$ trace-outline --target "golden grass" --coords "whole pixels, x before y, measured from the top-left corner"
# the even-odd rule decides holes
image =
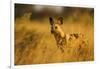
[[[81,33],[85,34],[86,37],[88,41],[88,46],[83,48],[84,49],[80,50],[81,52],[81,56],[79,53],[79,50],[75,50],[77,49],[77,45],[75,48],[74,45],[75,44],[71,44],[71,46],[69,46],[67,50],[66,48],[64,53],[63,53],[57,48],[55,39],[54,38],[50,31],[50,27],[48,18],[47,17],[44,21],[38,22],[40,21],[31,21],[28,19],[24,17],[21,18],[17,18],[15,22],[15,48],[14,46],[15,50],[15,64],[18,65],[33,64],[50,63],[67,62],[84,61],[90,61],[94,60],[94,29],[93,25],[91,25],[90,23],[88,24],[87,25],[85,21],[80,21],[76,22],[64,20],[64,25],[62,27],[65,33],[69,34],[72,33]],[[72,45],[73,47],[71,47]],[[82,53],[83,52],[85,53]]]

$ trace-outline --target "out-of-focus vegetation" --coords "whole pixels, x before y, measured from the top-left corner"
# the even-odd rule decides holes
[[[15,47],[14,45],[15,53],[15,63],[16,65],[33,64],[50,63],[67,62],[86,61],[90,61],[94,60],[94,9],[92,8],[78,8],[72,7],[74,8],[68,7],[64,7],[62,13],[57,14],[54,12],[50,12],[48,11],[52,11],[47,9],[43,11],[39,12],[35,12],[35,10],[30,8],[35,6],[29,5],[21,5],[15,4]],[[74,44],[71,44],[72,47],[69,46],[63,54],[60,50],[60,49],[57,48],[56,42],[53,35],[51,34],[49,20],[49,16],[52,16],[56,18],[59,16],[61,16],[65,19],[64,20],[62,27],[63,31],[67,34],[76,33],[83,33],[88,41],[88,46],[83,48],[84,49],[80,50],[83,53],[79,54],[79,50],[75,50],[77,49],[77,46],[75,46],[74,48]],[[21,9],[22,8],[24,9]]]

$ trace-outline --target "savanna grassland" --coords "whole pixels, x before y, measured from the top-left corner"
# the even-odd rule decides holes
[[[81,55],[80,55],[78,50],[76,50],[77,48],[77,46],[74,46],[74,43],[69,46],[67,50],[66,48],[64,53],[60,52],[62,51],[57,47],[54,37],[51,33],[50,28],[49,17],[45,17],[45,18],[39,21],[37,20],[30,20],[28,13],[26,16],[24,15],[20,17],[17,17],[15,21],[15,47],[14,45],[15,53],[15,65],[19,65],[34,64],[39,64],[50,63],[67,62],[85,61],[93,61],[94,59],[94,23],[93,16],[91,16],[87,13],[83,13],[85,14],[81,14],[76,20],[73,16],[65,17],[64,16],[63,22],[64,24],[62,26],[63,31],[67,34],[76,33],[83,33],[88,41],[88,45],[81,50]]]

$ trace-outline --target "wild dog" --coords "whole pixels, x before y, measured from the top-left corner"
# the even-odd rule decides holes
[[[80,49],[82,45],[86,45],[86,41],[83,39],[85,39],[83,34],[79,33],[65,34],[61,27],[62,24],[63,26],[63,18],[61,17],[59,17],[55,23],[54,19],[51,17],[49,17],[49,19],[51,27],[51,32],[54,36],[57,44],[57,47],[61,49],[62,52],[64,52],[65,47],[70,46],[69,42],[70,43],[71,41],[71,44],[73,40],[74,42],[77,41],[79,42],[75,45],[77,45],[79,46]]]

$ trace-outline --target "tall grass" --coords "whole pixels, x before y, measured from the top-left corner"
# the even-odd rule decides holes
[[[81,47],[84,47],[82,48],[79,47],[81,46],[77,45],[78,46],[74,45],[77,44],[78,41],[75,41],[76,42],[75,44],[74,42],[74,40],[68,44],[67,48],[63,49],[66,51],[63,53],[58,48],[56,44],[56,42],[53,35],[50,32],[50,27],[49,23],[48,18],[45,18],[42,22],[38,21],[31,21],[27,18],[23,16],[24,17],[17,18],[15,22],[15,47],[14,45],[15,53],[15,63],[16,65],[33,64],[49,63],[66,62],[83,61],[90,61],[94,60],[94,28],[92,24],[93,20],[86,19],[89,17],[87,16],[83,16],[83,19],[82,19],[78,21],[74,21],[72,18],[72,17],[66,20],[66,18],[64,18],[64,25],[62,25],[62,30],[63,28],[64,32],[68,34],[73,33],[83,33],[86,37],[86,38],[88,41],[88,45],[82,46]],[[90,23],[87,23],[88,22]]]

